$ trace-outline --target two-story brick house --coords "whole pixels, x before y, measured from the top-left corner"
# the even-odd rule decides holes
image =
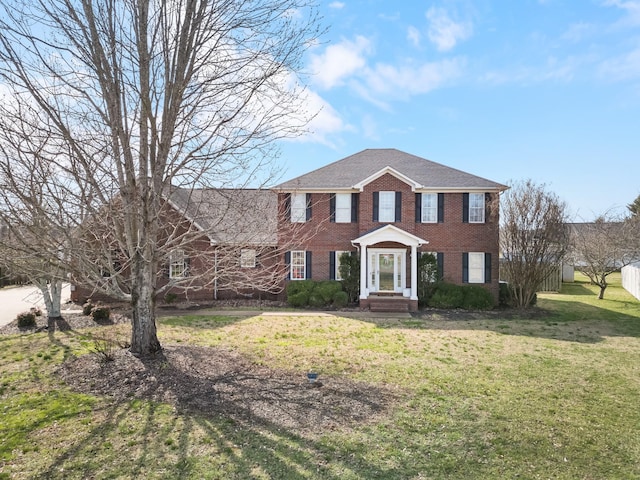
[[[360,152],[267,190],[175,189],[168,198],[166,209],[160,220],[169,235],[160,241],[166,252],[166,258],[158,268],[157,286],[159,294],[170,293],[193,300],[210,300],[235,296],[268,298],[281,294],[287,282],[310,278],[316,280],[339,279],[340,254],[344,252],[360,255],[360,307],[372,307],[383,297],[386,302],[393,300],[409,310],[417,310],[417,259],[422,252],[436,253],[440,275],[446,282],[483,284],[498,299],[498,276],[499,195],[507,186],[393,149],[371,149]],[[87,286],[77,281],[72,293],[74,301],[84,301],[87,297],[103,298],[109,289]],[[113,269],[101,282],[109,286],[121,276],[120,269]],[[113,260],[96,257],[96,270],[109,269]],[[181,241],[173,248],[170,243],[174,237]]]
[[[458,284],[468,283],[483,284],[497,299],[498,291],[499,214],[499,195],[507,186],[393,149],[370,149],[358,153],[276,186],[280,211],[288,212],[280,221],[279,243],[295,244],[295,239],[287,238],[285,223],[299,223],[306,234],[295,249],[286,252],[285,260],[288,265],[288,282],[309,278],[318,280],[339,278],[339,259],[342,252],[354,252],[360,256],[360,306],[366,308],[383,296],[403,298],[410,310],[417,310],[417,259],[422,252],[436,253],[440,275],[445,281]]]

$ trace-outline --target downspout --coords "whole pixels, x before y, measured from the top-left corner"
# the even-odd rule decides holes
[[[218,300],[218,260],[217,247],[214,251],[214,300]]]

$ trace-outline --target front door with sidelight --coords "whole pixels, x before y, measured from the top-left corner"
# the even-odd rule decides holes
[[[405,250],[379,249],[369,249],[368,273],[369,284],[367,289],[371,292],[402,293],[406,283],[405,274],[405,260],[406,254]]]

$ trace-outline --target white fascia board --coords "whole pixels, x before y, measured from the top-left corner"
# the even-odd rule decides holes
[[[196,228],[203,232],[207,231],[196,221],[192,218],[185,212],[180,209],[171,199],[167,199],[167,201],[172,208],[190,222],[194,225],[196,226]]]
[[[423,188],[422,185],[394,169],[394,168],[387,166],[370,176],[360,182],[356,183],[353,188],[359,191],[363,191],[364,187],[373,181],[382,176],[386,174],[390,174],[407,184],[411,187],[412,191],[416,191],[416,189]]]
[[[428,244],[429,242],[423,239],[401,229],[393,225],[388,224],[384,226],[355,239],[350,242],[354,245],[358,244],[362,246],[367,246],[386,241],[391,241],[407,245],[414,245],[419,246]]]

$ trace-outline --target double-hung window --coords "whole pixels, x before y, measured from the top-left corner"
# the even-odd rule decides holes
[[[256,265],[256,249],[242,249],[240,255],[240,264],[241,268],[254,268]]]
[[[340,272],[341,260],[341,256],[346,253],[349,254],[351,253],[347,251],[336,251],[335,254],[335,269],[334,276],[335,280],[342,280],[342,278]]]
[[[291,280],[304,280],[306,277],[306,251],[291,251],[290,276]]]
[[[350,223],[352,219],[351,203],[352,197],[352,193],[339,193],[335,195],[335,223]]]
[[[485,193],[469,193],[469,223],[485,223]]]
[[[421,193],[421,200],[422,203],[421,208],[421,223],[437,223],[438,219],[438,197],[437,193]]]
[[[290,203],[291,213],[291,223],[302,223],[306,222],[307,210],[307,197],[305,193],[293,193],[290,198],[291,204]]]
[[[186,263],[186,258],[183,250],[179,249],[171,251],[170,255],[169,264],[169,277],[173,279],[174,278],[181,278],[186,277],[187,272]]]
[[[390,191],[379,191],[379,199],[378,222],[396,222],[395,213],[395,202],[396,192]]]
[[[481,252],[468,252],[468,283],[485,283],[485,254]]]

